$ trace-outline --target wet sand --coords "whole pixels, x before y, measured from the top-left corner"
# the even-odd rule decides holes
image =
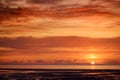
[[[0,69],[0,80],[120,80],[120,70],[113,70],[115,69],[107,70],[108,69],[104,70],[106,69],[103,70],[99,69],[101,70],[97,69],[93,70],[89,69]]]

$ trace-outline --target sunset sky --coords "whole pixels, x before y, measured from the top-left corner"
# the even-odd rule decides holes
[[[120,64],[120,0],[0,0],[0,64],[93,64],[91,63],[100,64]]]

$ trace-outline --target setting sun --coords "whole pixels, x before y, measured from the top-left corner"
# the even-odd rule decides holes
[[[98,60],[98,55],[94,54],[90,54],[88,57],[89,60],[91,65],[97,64],[96,63],[97,58]]]
[[[95,61],[91,61],[91,65],[94,65],[95,63]]]

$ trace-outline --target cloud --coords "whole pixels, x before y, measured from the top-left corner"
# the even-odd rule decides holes
[[[25,8],[15,9],[9,10],[4,13],[0,13],[1,24],[0,25],[0,33],[3,35],[0,35],[1,36],[5,35],[10,36],[28,36],[33,35],[31,36],[36,36],[36,34],[40,37],[43,33],[43,37],[45,35],[49,35],[58,34],[59,31],[59,30],[64,29],[68,30],[72,28],[70,27],[75,28],[71,31],[76,31],[74,34],[75,36],[77,31],[75,29],[77,28],[81,30],[79,32],[82,32],[86,29],[83,28],[84,26],[87,30],[87,28],[91,27],[91,31],[92,30],[96,29],[95,27],[95,26],[99,28],[96,28],[98,29],[107,27],[106,28],[113,26],[111,27],[115,28],[113,31],[113,33],[116,33],[115,36],[117,35],[118,37],[119,32],[114,30],[118,30],[119,29],[118,25],[119,19],[120,18],[111,13],[106,12],[102,12],[96,11],[97,10],[93,7],[85,6],[87,7],[81,8],[76,8],[60,9],[60,11],[55,10],[51,11],[46,11],[40,10],[40,12],[38,8],[33,8],[31,13],[31,8]],[[58,30],[58,32],[54,33],[55,29]],[[110,29],[106,29],[106,32],[109,32]],[[79,35],[77,33],[77,36],[80,36],[81,34],[79,33]],[[68,32],[64,33],[67,34],[71,34]],[[60,32],[59,35],[63,36]],[[14,15],[10,13],[10,12],[14,13]],[[65,36],[69,36],[71,35],[67,35]],[[100,23],[99,24],[99,25],[96,24]],[[23,35],[24,33],[26,35]],[[66,31],[61,31],[64,32]],[[108,33],[103,33],[106,34]],[[23,34],[21,34],[22,32]],[[54,35],[56,36],[58,35]],[[4,16],[5,15],[7,16]]]
[[[66,36],[61,37],[63,36],[59,37],[54,37],[38,38],[34,38],[30,37],[29,39],[29,37],[25,38],[27,37],[11,38],[0,38],[0,47],[10,48],[21,49],[39,49],[37,50],[42,49],[44,49],[52,51],[52,49],[50,50],[49,48],[53,48],[54,51],[54,48],[59,48],[57,49],[62,48],[60,49],[65,48],[69,48],[78,47],[84,49],[85,49],[89,47],[91,47],[92,44],[93,47],[97,47],[102,49],[115,50],[113,49],[118,50],[119,50],[120,46],[119,48],[120,43],[119,45],[120,38],[98,38],[96,39],[92,38],[76,37],[72,36],[66,37],[68,36],[64,37]],[[41,51],[45,51],[45,52],[47,51],[43,50]],[[49,51],[48,52],[49,54]]]
[[[65,0],[66,1],[68,2],[64,2],[67,4],[62,5],[64,4],[59,3],[59,1],[59,0],[31,0],[27,2],[36,3],[42,3],[40,4],[49,3],[54,3],[58,2],[59,5],[52,6],[44,9],[41,9],[43,8],[38,6],[34,7],[35,6],[24,7],[20,6],[16,8],[9,8],[11,7],[5,8],[3,7],[1,12],[6,14],[4,14],[5,15],[10,18],[14,18],[13,19],[16,17],[19,21],[19,17],[20,19],[21,17],[25,19],[31,17],[36,17],[36,16],[40,18],[42,17],[40,16],[44,17],[59,18],[74,17],[85,16],[89,16],[98,14],[99,15],[101,14],[105,15],[103,14],[113,15],[113,16],[120,13],[119,10],[119,6],[115,6],[118,5],[119,1],[114,1],[114,2],[112,1],[114,4],[111,4],[111,1],[104,1],[105,0],[99,1],[100,0],[96,1],[91,1],[87,0],[85,4],[85,1],[81,1],[80,3],[84,5],[80,6],[82,5],[78,4],[75,3],[80,1],[76,0],[76,2],[72,1],[74,3],[70,4],[69,5],[69,1]],[[23,21],[27,21],[25,20],[20,20]],[[3,6],[5,5],[1,3]],[[3,16],[3,14],[0,14],[2,16]],[[2,20],[4,18],[1,18],[1,19]],[[26,3],[26,4],[30,5],[27,3]],[[61,0],[60,1],[61,2],[62,2]]]
[[[44,65],[48,64],[46,65],[51,64],[49,65],[53,64],[55,65],[60,64],[58,65],[63,64],[86,64],[85,61],[87,60],[77,60],[80,62],[78,62],[75,60],[48,60],[50,61],[42,60],[28,61],[30,60],[26,61],[28,60],[25,61],[21,60],[13,60],[11,61],[5,62],[1,61],[0,64],[2,65],[6,65],[6,64],[10,65],[15,64],[23,64],[21,65],[26,64],[35,64],[33,65],[37,64],[42,65],[46,64]]]
[[[57,33],[60,31],[59,30],[63,29],[70,30],[72,26],[73,30],[65,33],[63,34],[66,36],[71,36],[69,35],[65,35],[66,34],[70,34],[69,32],[75,31],[74,32],[74,34],[72,33],[70,33],[77,36],[87,36],[85,35],[87,34],[83,35],[82,31],[83,33],[86,27],[88,33],[90,31],[92,32],[96,31],[101,33],[101,30],[105,31],[104,35],[107,35],[114,34],[114,36],[110,36],[110,37],[114,37],[119,36],[119,31],[118,33],[119,28],[119,24],[120,14],[119,10],[120,6],[118,5],[120,1],[118,0],[113,1],[113,0],[70,0],[71,1],[67,0],[14,0],[10,1],[6,0],[1,0],[0,3],[0,31],[1,35],[0,36],[10,36],[14,37],[19,36],[30,36],[30,35],[39,37],[48,35],[53,36],[59,36],[57,35],[63,36],[62,33]],[[80,30],[79,33],[75,33],[76,29],[77,28]],[[113,29],[112,33],[108,33],[111,32],[110,28]],[[91,27],[91,30],[89,30],[90,28],[88,27]],[[102,36],[104,36],[103,35],[99,35]],[[82,28],[85,27],[84,29]],[[61,31],[64,32],[66,31]],[[95,27],[96,25],[96,29]],[[56,30],[56,34],[55,32]]]
[[[28,0],[1,0],[0,3],[2,8],[8,8],[6,7],[10,8],[14,8],[23,7],[27,7],[28,6],[26,1]]]
[[[61,2],[63,0],[27,0],[28,3],[37,4],[55,4]]]
[[[101,0],[96,0],[96,4],[102,7],[98,8],[103,11],[108,11],[114,14],[119,15],[120,15],[120,10],[119,12],[120,6],[119,7],[120,0],[103,0],[99,1]]]
[[[105,63],[114,65],[119,64],[120,64],[120,61],[113,59],[104,59],[101,61],[105,62],[103,64]]]
[[[16,51],[18,50],[14,48],[4,47],[0,47],[0,56],[3,56],[7,54],[8,56],[8,54]]]

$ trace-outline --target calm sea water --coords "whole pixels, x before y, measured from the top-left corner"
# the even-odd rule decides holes
[[[6,68],[19,69],[120,69],[120,65],[0,65],[0,68]]]

